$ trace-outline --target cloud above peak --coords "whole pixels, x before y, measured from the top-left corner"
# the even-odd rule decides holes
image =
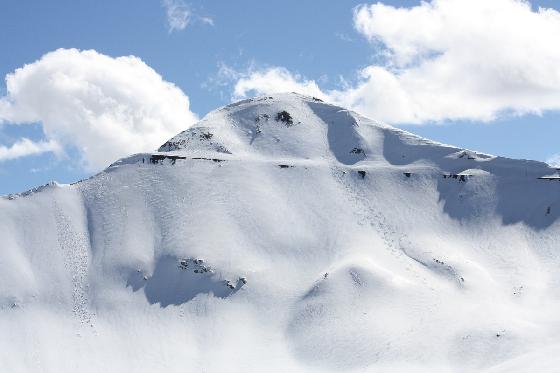
[[[397,7],[380,3],[359,6],[354,9],[354,25],[356,30],[374,45],[376,51],[384,58],[384,63],[368,66],[357,72],[354,83],[335,90],[320,90],[330,100],[381,120],[396,123],[420,123],[450,120],[467,120],[490,121],[505,113],[519,115],[560,109],[560,49],[557,42],[560,38],[560,13],[552,9],[532,9],[529,2],[518,0],[434,0],[410,7]],[[269,84],[274,79],[284,78],[293,89],[307,94],[312,86],[320,89],[316,82],[276,67],[253,72],[250,76],[241,78],[235,87],[236,93],[266,93],[281,83]]]
[[[308,80],[297,74],[293,74],[287,69],[280,67],[273,67],[260,70],[252,70],[242,73],[235,72],[232,74],[230,69],[229,74],[237,77],[238,79],[235,85],[233,95],[234,99],[241,99],[250,95],[271,93],[284,92],[297,92],[322,98],[326,96],[320,89],[316,82]],[[221,74],[224,75],[223,66]]]
[[[188,97],[176,86],[166,81],[155,71],[135,56],[111,57],[92,50],[60,49],[46,54],[37,61],[16,70],[6,76],[7,95],[0,98],[0,121],[10,125],[41,124],[45,139],[39,146],[33,147],[23,139],[16,143],[19,150],[23,146],[36,154],[40,151],[58,151],[59,147],[76,149],[82,158],[78,161],[86,170],[95,171],[101,169],[117,159],[132,153],[155,150],[164,141],[193,124],[198,118],[190,110]],[[25,152],[16,152],[5,147],[3,153],[24,156]]]

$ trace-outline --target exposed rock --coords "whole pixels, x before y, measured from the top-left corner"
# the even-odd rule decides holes
[[[278,112],[276,116],[276,121],[279,121],[285,123],[288,127],[293,125],[293,121],[292,117],[288,112],[284,110],[285,111]]]

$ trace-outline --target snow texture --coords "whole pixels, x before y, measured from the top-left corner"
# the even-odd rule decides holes
[[[425,371],[430,372],[553,372],[558,368],[560,321],[559,241],[560,187],[556,170],[541,162],[500,158],[436,143],[311,98],[290,93],[241,101],[210,113],[195,126],[170,139],[156,152],[123,158],[92,178],[70,185],[50,184],[25,193],[0,198],[0,369],[5,372],[316,372],[326,371],[363,372]]]

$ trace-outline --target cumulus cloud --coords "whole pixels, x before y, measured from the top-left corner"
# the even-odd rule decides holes
[[[413,7],[396,7],[380,3],[358,6],[354,11],[354,23],[356,30],[374,44],[383,56],[386,63],[366,67],[359,71],[353,84],[334,90],[320,90],[316,83],[278,67],[255,71],[239,80],[235,87],[235,94],[265,93],[286,85],[290,90],[319,95],[318,90],[331,101],[348,106],[367,115],[393,123],[419,123],[460,119],[490,121],[505,113],[519,115],[560,109],[560,48],[556,45],[560,35],[560,14],[557,10],[540,8],[534,11],[528,2],[519,0],[432,0]]]
[[[169,138],[193,124],[197,118],[189,109],[189,99],[177,86],[163,80],[161,76],[137,57],[131,56],[112,58],[92,50],[60,49],[45,55],[37,61],[18,69],[6,77],[7,95],[0,98],[0,121],[13,125],[21,124],[41,123],[46,140],[36,149],[54,151],[45,144],[76,148],[81,156],[81,164],[88,170],[99,170],[118,158],[137,152],[151,151]],[[18,153],[12,150],[12,154],[23,156],[25,152]],[[29,150],[33,148],[26,143]]]
[[[238,78],[234,88],[234,99],[239,99],[251,95],[293,91],[323,98],[325,95],[314,81],[305,79],[297,74],[293,74],[286,69],[281,67],[276,67],[260,70],[250,70],[246,72],[236,72],[230,68],[223,66],[220,73],[223,75]]]
[[[27,156],[36,155],[48,152],[60,153],[62,150],[59,144],[55,140],[34,142],[31,140],[26,138],[22,138],[10,146],[0,146],[0,161],[9,160]]]

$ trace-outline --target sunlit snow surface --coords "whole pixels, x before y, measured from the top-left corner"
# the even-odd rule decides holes
[[[116,162],[102,173],[74,185],[51,184],[23,194],[0,197],[0,371],[5,372],[318,372],[325,371],[387,372],[414,371],[441,372],[556,372],[560,363],[560,260],[559,244],[560,179],[542,177],[558,174],[544,163],[495,157],[432,142],[309,97],[289,94],[251,99],[219,109],[151,154],[138,154]]]

